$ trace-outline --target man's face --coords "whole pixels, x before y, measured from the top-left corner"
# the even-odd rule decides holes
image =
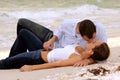
[[[96,33],[93,33],[93,37],[92,38],[88,38],[85,34],[83,37],[84,40],[88,41],[88,43],[94,42],[94,39],[96,35]]]
[[[88,43],[86,45],[87,50],[91,50],[97,46],[99,46],[104,42],[100,41],[95,41],[94,39],[94,42]]]
[[[100,41],[93,41],[95,42],[87,43],[86,46],[86,50],[85,50],[83,54],[82,52],[82,56],[84,56],[84,58],[87,58],[94,54],[93,50],[91,50],[97,46],[99,46],[103,43]]]

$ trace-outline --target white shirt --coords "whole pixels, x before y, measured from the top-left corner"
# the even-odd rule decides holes
[[[75,20],[69,19],[68,20],[64,20],[60,27],[56,30],[54,32],[54,36],[55,34],[58,38],[58,41],[55,42],[54,47],[55,48],[59,48],[63,47],[67,45],[74,45],[72,44],[76,45],[80,45],[83,49],[84,48],[85,50],[87,41],[83,39],[81,35],[80,34],[76,34],[76,29],[75,31],[77,23],[81,21],[76,19],[73,19]],[[99,40],[105,42],[107,42],[107,37],[106,33],[105,28],[102,24],[97,22],[93,22],[96,26],[96,35],[95,40]]]
[[[63,48],[57,48],[50,51],[47,56],[48,62],[54,62],[63,60],[68,59],[71,55],[72,54],[74,53],[80,55],[80,54],[75,51],[75,47],[77,46],[74,45],[68,45]]]

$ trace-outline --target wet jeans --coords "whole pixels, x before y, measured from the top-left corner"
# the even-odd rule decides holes
[[[0,69],[14,69],[22,67],[24,65],[28,65],[41,64],[45,63],[45,62],[41,57],[40,51],[42,50],[35,50],[37,51],[32,51],[28,52],[20,53],[14,56],[6,58],[7,59],[0,60]]]
[[[30,51],[38,50],[39,49],[43,49],[43,44],[44,42],[49,40],[53,35],[53,32],[50,30],[41,25],[38,24],[27,19],[21,18],[23,19],[19,19],[17,26],[17,37],[12,47],[11,48],[10,52],[9,57],[16,55],[20,53],[27,52],[27,50]]]

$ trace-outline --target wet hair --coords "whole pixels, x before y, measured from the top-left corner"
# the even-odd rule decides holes
[[[94,54],[93,52],[93,55],[91,55],[91,58],[94,60],[102,61],[107,59],[108,58],[110,54],[110,50],[108,45],[106,45],[108,44],[104,42],[104,44],[103,42],[100,46],[96,46],[93,50]]]
[[[87,19],[85,20],[84,20],[78,23],[79,27],[79,31],[82,37],[85,36],[86,36],[90,39],[93,38],[93,33],[96,33],[96,27],[92,21]]]

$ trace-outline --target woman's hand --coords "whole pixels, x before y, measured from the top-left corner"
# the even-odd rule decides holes
[[[78,62],[73,65],[75,67],[84,66],[92,64],[97,63],[96,61],[91,58],[87,58],[89,59],[85,59]]]
[[[32,71],[32,66],[30,65],[25,65],[21,67],[20,70],[22,72],[28,71]]]
[[[84,66],[88,65],[90,61],[88,60],[90,59],[86,59],[82,60],[78,62],[73,65],[75,67]]]

